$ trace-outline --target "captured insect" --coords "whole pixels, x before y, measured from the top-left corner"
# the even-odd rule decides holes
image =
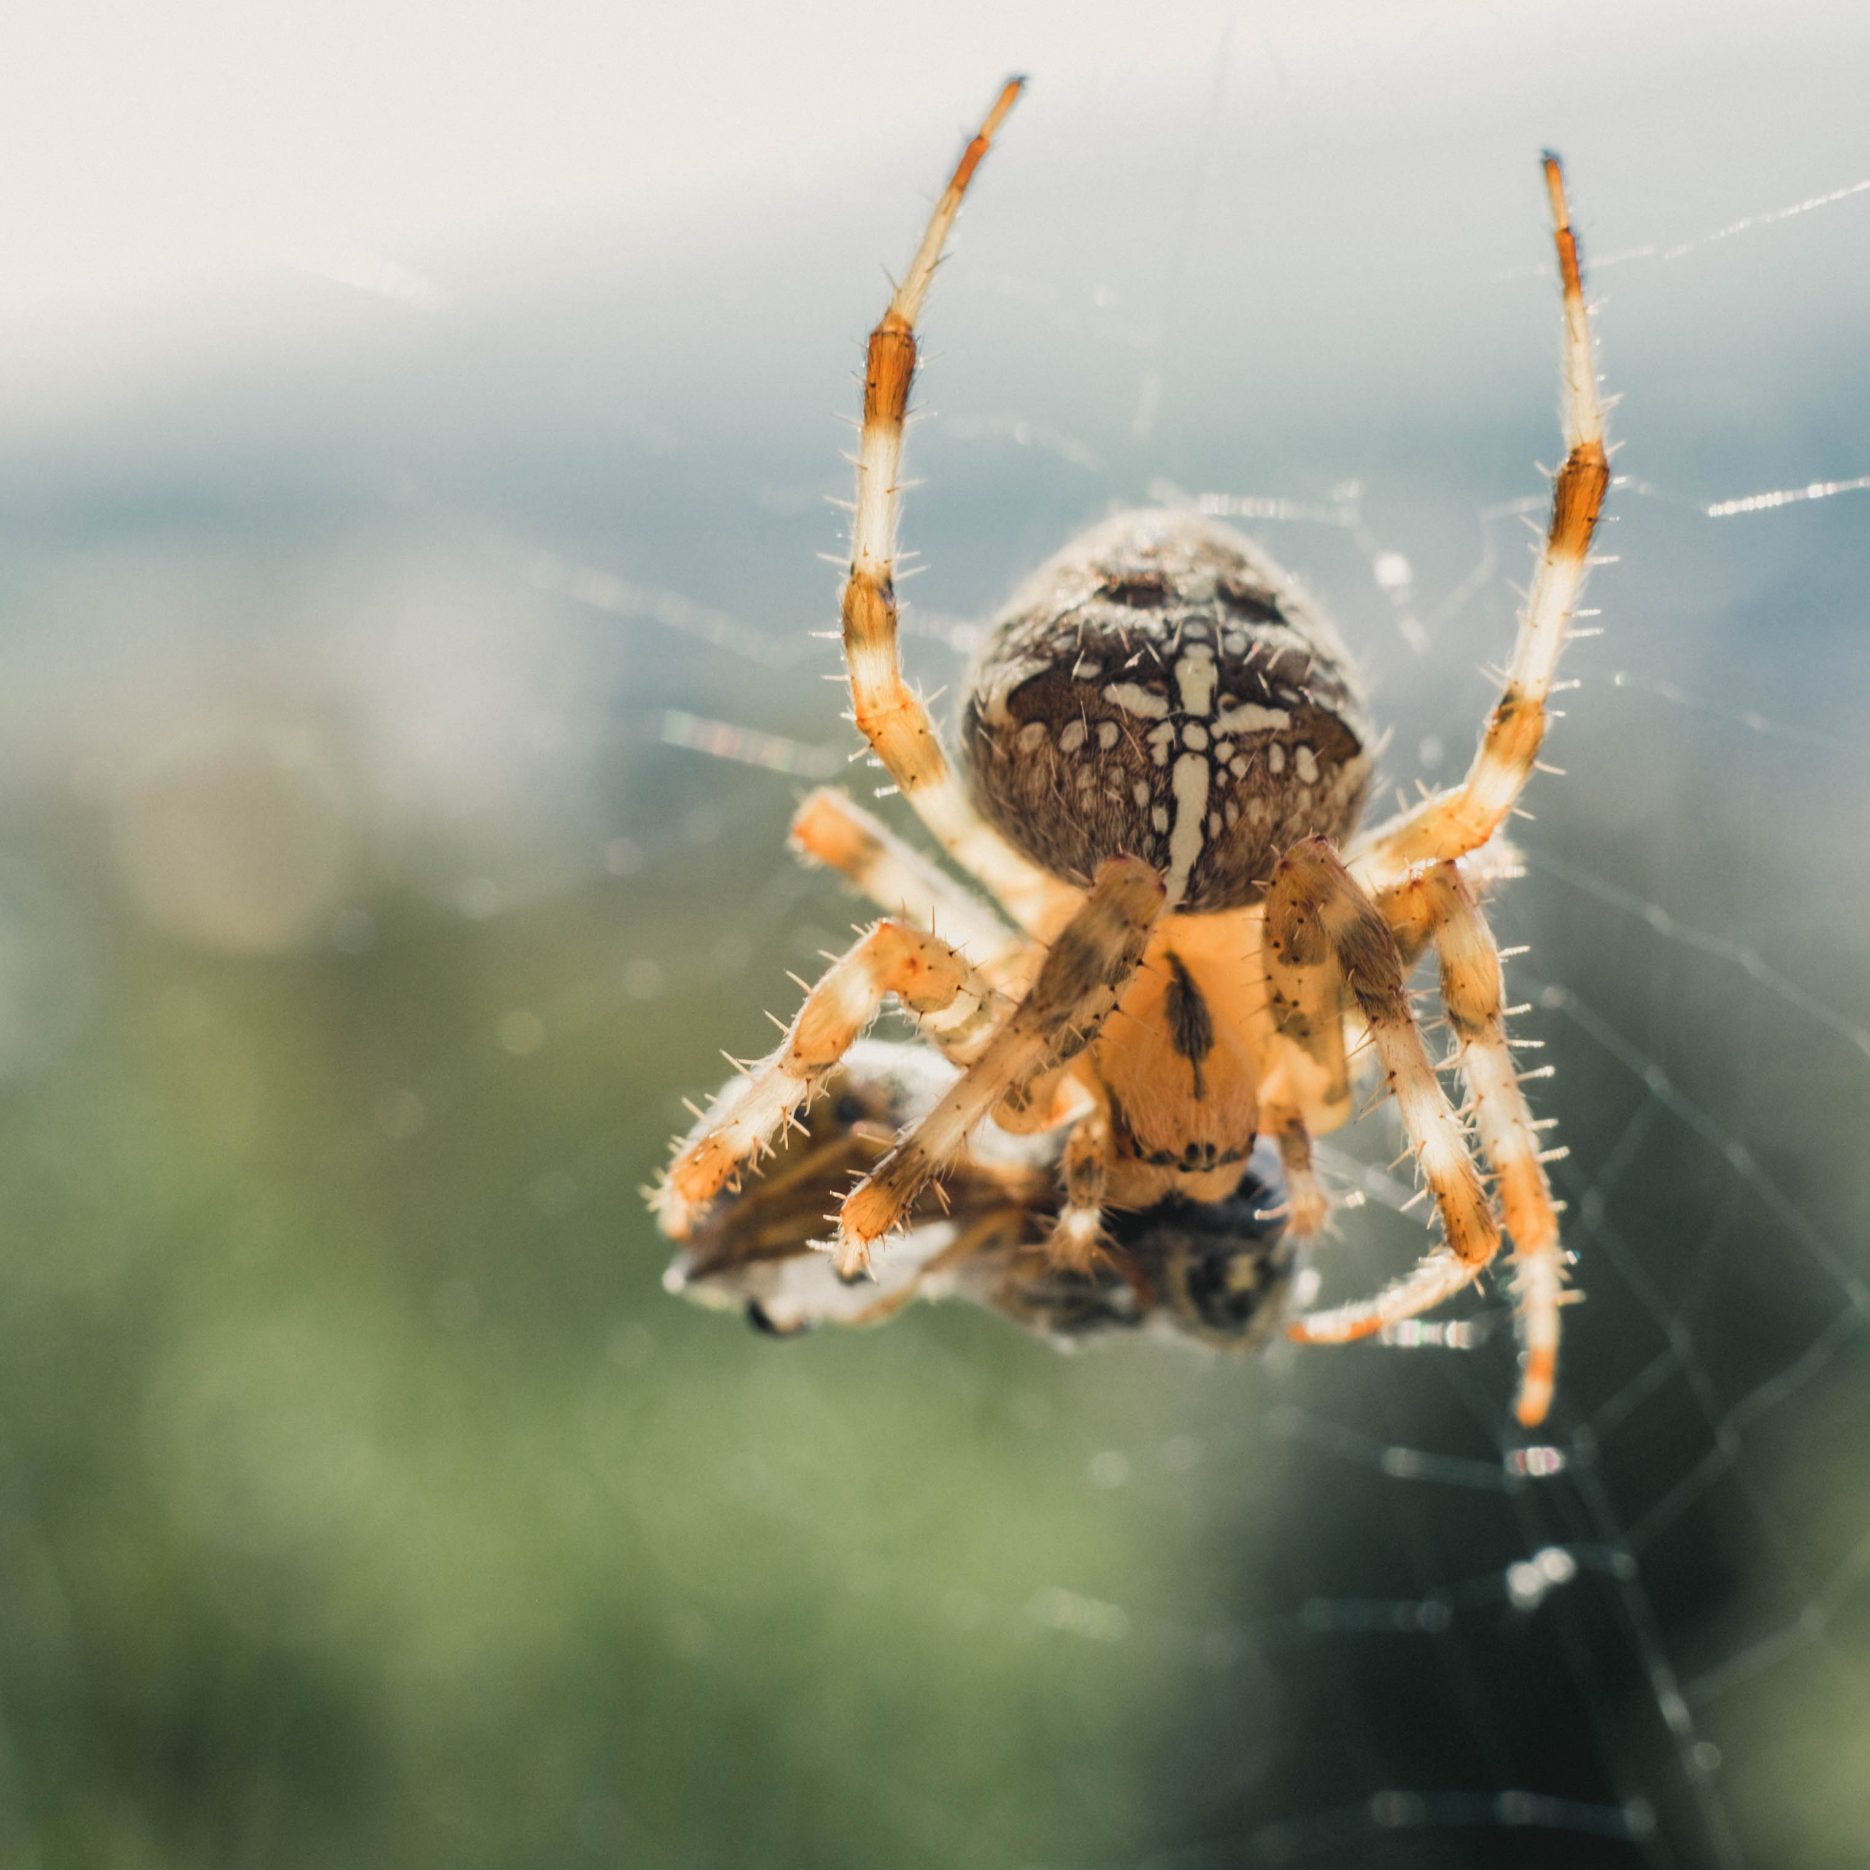
[[[1062,1334],[1150,1316],[1195,1334],[1255,1342],[1290,1303],[1290,1252],[1317,1236],[1330,1214],[1312,1143],[1350,1118],[1355,1067],[1371,1063],[1393,1100],[1439,1223],[1440,1243],[1374,1298],[1281,1318],[1286,1336],[1311,1344],[1359,1339],[1423,1314],[1477,1279],[1511,1240],[1522,1361],[1517,1417],[1538,1425],[1553,1397],[1567,1269],[1541,1143],[1506,1037],[1501,964],[1479,898],[1513,869],[1501,831],[1532,771],[1610,475],[1592,341],[1559,159],[1543,158],[1562,292],[1564,462],[1500,696],[1463,781],[1363,830],[1374,733],[1345,644],[1300,587],[1255,544],[1214,520],[1174,510],[1125,511],[1094,526],[1033,574],[987,631],[966,677],[958,768],[900,666],[893,574],[904,430],[923,302],[968,185],[1023,85],[1012,79],[968,145],[869,344],[842,638],[858,730],[970,890],[835,789],[810,795],[791,828],[798,853],[835,870],[887,912],[813,985],[778,1049],[734,1078],[699,1116],[650,1199],[665,1232],[686,1248],[671,1277],[698,1296],[730,1297],[776,1328],[885,1315],[931,1282]],[[1448,1097],[1406,993],[1410,967],[1433,948],[1465,1106]],[[918,1027],[929,1074],[854,1046],[890,1001]],[[1268,1189],[1284,1227],[1261,1224]],[[841,1304],[837,1283],[872,1280]],[[777,1153],[761,1186],[741,1181]]]
[[[893,1316],[914,1298],[966,1298],[1060,1342],[1144,1329],[1235,1347],[1259,1345],[1279,1324],[1295,1270],[1293,1242],[1284,1225],[1276,1155],[1263,1143],[1226,1201],[1206,1204],[1167,1201],[1135,1212],[1111,1211],[1107,1249],[1086,1262],[1067,1264],[1048,1244],[1060,1210],[1061,1131],[1019,1135],[988,1129],[912,1207],[903,1232],[874,1263],[870,1281],[839,1282],[827,1257],[808,1246],[837,1193],[883,1158],[899,1134],[925,1116],[954,1083],[958,1070],[930,1048],[860,1038],[826,1077],[825,1092],[795,1124],[778,1163],[713,1203],[664,1277],[667,1289],[745,1314],[761,1331],[788,1337],[823,1322],[874,1323]]]

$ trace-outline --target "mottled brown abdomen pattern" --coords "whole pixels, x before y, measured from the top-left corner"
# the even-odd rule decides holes
[[[1345,650],[1335,631],[1285,573],[1235,530],[1192,513],[1138,511],[1118,514],[1074,541],[1033,576],[991,626],[972,667],[961,729],[974,799],[982,815],[1025,854],[1061,878],[1081,883],[1112,855],[1141,856],[1167,879],[1170,907],[1197,913],[1245,906],[1259,900],[1278,853],[1308,835],[1341,838],[1356,824],[1370,783],[1369,724]]]

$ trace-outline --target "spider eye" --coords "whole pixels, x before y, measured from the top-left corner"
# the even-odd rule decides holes
[[[840,1126],[848,1128],[862,1120],[867,1113],[863,1100],[854,1093],[846,1092],[837,1097],[832,1107],[833,1117]]]
[[[1285,619],[1277,594],[1265,585],[1231,575],[1220,578],[1217,588],[1230,616],[1247,623],[1283,623]]]

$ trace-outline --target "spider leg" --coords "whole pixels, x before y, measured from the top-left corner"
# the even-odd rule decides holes
[[[961,954],[934,935],[888,919],[873,927],[819,979],[779,1047],[725,1087],[678,1146],[675,1159],[650,1199],[664,1233],[681,1240],[691,1232],[703,1208],[750,1162],[765,1152],[893,995],[933,1042],[958,1062],[973,1057],[1005,1013],[1007,1001]]]
[[[832,869],[885,910],[938,932],[997,979],[1000,969],[1026,949],[1027,939],[1010,931],[985,903],[839,790],[821,787],[807,796],[794,816],[789,836],[800,857]]]
[[[1530,1109],[1521,1088],[1504,1028],[1501,958],[1476,898],[1455,864],[1445,862],[1422,872],[1396,894],[1415,897],[1431,928],[1440,961],[1442,999],[1456,1038],[1458,1063],[1472,1100],[1475,1126],[1496,1187],[1519,1273],[1519,1312],[1524,1361],[1516,1412],[1522,1425],[1535,1428],[1547,1415],[1555,1386],[1564,1273],[1557,1218]]]
[[[1100,1104],[1076,1122],[1067,1140],[1062,1167],[1064,1198],[1048,1244],[1052,1261],[1072,1272],[1086,1273],[1092,1270],[1106,1250],[1102,1215],[1112,1138],[1108,1111]]]
[[[1277,1146],[1286,1184],[1287,1230],[1299,1241],[1311,1239],[1322,1231],[1330,1215],[1330,1201],[1314,1165],[1312,1138],[1301,1114],[1284,1106],[1262,1106],[1262,1129],[1273,1136]]]
[[[1400,881],[1371,893],[1399,946],[1406,970],[1414,967],[1434,939],[1436,919],[1428,895],[1412,887],[1419,872],[1411,872]],[[1479,907],[1498,885],[1524,875],[1523,858],[1518,850],[1498,834],[1477,850],[1456,861],[1455,868],[1463,885]]]
[[[1350,854],[1351,870],[1373,892],[1399,881],[1413,865],[1458,858],[1485,843],[1510,813],[1532,770],[1545,731],[1547,696],[1589,563],[1590,548],[1609,480],[1603,413],[1597,393],[1593,344],[1583,293],[1577,241],[1571,227],[1560,160],[1550,153],[1543,159],[1563,291],[1564,436],[1569,453],[1554,482],[1552,511],[1537,571],[1521,616],[1504,688],[1464,780],[1359,837]]]
[[[1083,1049],[1098,1032],[1139,963],[1165,903],[1165,883],[1152,867],[1135,858],[1119,857],[1103,865],[1081,905],[1053,943],[1030,989],[948,1093],[846,1197],[839,1212],[835,1262],[842,1277],[857,1278],[867,1267],[872,1245],[899,1223],[915,1196],[961,1149],[970,1130],[1006,1098]]]
[[[989,1215],[961,1233],[953,1242],[933,1255],[906,1280],[871,1303],[850,1314],[844,1321],[852,1326],[869,1326],[890,1321],[919,1296],[926,1282],[948,1272],[987,1249],[1003,1244],[1011,1230],[1016,1237],[1019,1221],[1018,1210],[1010,1223],[1008,1214]]]
[[[1024,926],[1055,925],[1076,895],[1021,855],[975,813],[924,703],[901,678],[893,573],[906,410],[917,359],[916,322],[968,184],[1024,82],[1013,78],[1006,86],[963,155],[934,209],[912,263],[868,341],[850,568],[841,604],[843,646],[850,679],[855,721],[890,776],[945,849],[1004,902]]]
[[[1260,1096],[1264,1128],[1276,1134],[1297,1128],[1307,1138],[1336,1129],[1351,1116],[1350,1062],[1344,989],[1334,968],[1281,964],[1263,928],[1262,953],[1269,1004],[1274,1010],[1275,1041]]]
[[[1363,1018],[1442,1222],[1443,1244],[1374,1299],[1304,1316],[1288,1325],[1288,1335],[1305,1342],[1340,1342],[1360,1338],[1428,1309],[1467,1285],[1498,1252],[1499,1234],[1461,1121],[1442,1089],[1408,1002],[1400,951],[1380,913],[1323,838],[1313,838],[1288,849],[1277,866],[1266,903],[1267,960],[1275,1020],[1286,1032],[1308,973],[1334,969]]]

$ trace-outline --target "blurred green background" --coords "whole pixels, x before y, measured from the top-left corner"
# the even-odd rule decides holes
[[[13,344],[0,371],[0,1189],[0,1860],[26,1865],[1234,1866],[1849,1864],[1860,1861],[1870,1587],[1866,1247],[1865,498],[1867,393],[1862,25],[1815,9],[1785,16],[1540,6],[1336,11],[1183,31],[974,17],[919,77],[911,21],[874,24],[892,121],[769,127],[770,156],[570,209],[412,235],[390,256],[221,281],[145,312],[130,294]],[[1624,451],[1594,641],[1521,830],[1531,869],[1498,912],[1570,1157],[1556,1169],[1581,1267],[1556,1420],[1529,1452],[1510,1420],[1512,1343],[1498,1292],[1471,1301],[1480,1347],[1214,1358],[1141,1344],[1067,1357],[963,1311],[780,1346],[670,1300],[639,1192],[683,1117],[859,911],[781,848],[797,787],[844,767],[830,623],[849,371],[965,119],[1016,62],[1037,79],[987,169],[936,297],[907,537],[932,568],[911,587],[911,670],[952,693],[967,630],[1029,565],[1113,502],[1218,492],[1314,587],[1367,660],[1397,783],[1454,773],[1482,716],[1556,439],[1556,317],[1535,155],[1566,151]],[[1373,1206],[1349,1215],[1324,1270],[1348,1294],[1407,1261],[1420,1224]],[[710,111],[695,45],[627,68]],[[828,25],[788,31],[800,67],[834,60]],[[697,720],[773,737],[709,758]],[[1386,1114],[1348,1142],[1373,1164],[1396,1151]],[[1725,513],[1721,503],[1778,488],[1821,494]]]

